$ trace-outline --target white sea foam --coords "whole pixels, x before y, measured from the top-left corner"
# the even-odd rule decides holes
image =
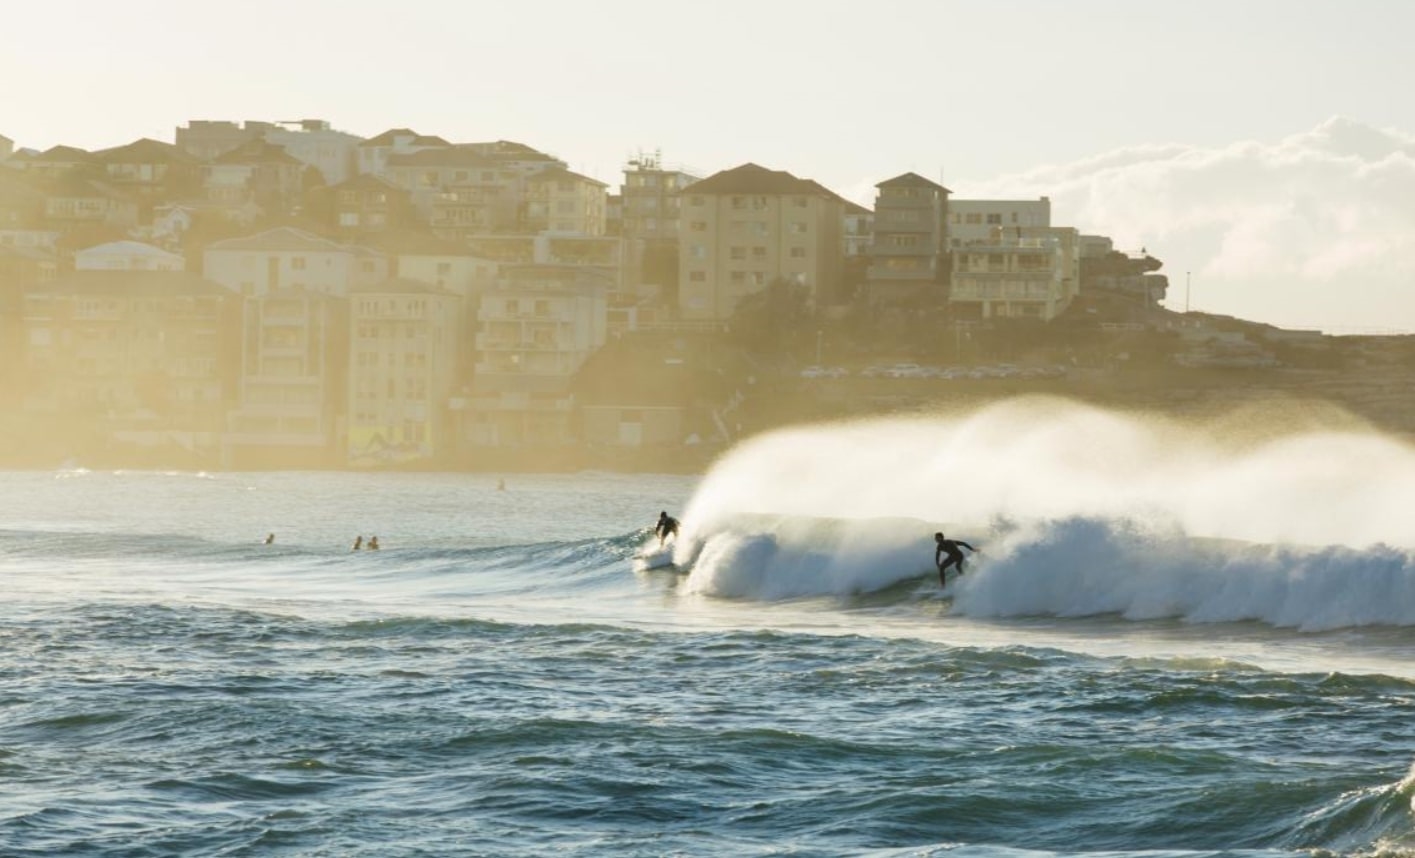
[[[706,476],[685,513],[679,563],[694,562],[688,589],[711,595],[765,599],[873,591],[932,571],[932,532],[939,528],[986,549],[976,569],[955,586],[955,610],[977,616],[1118,613],[1135,618],[1178,617],[1200,622],[1251,619],[1307,629],[1373,624],[1415,625],[1415,525],[1415,448],[1347,426],[1240,443],[1201,429],[1184,429],[1054,400],[1022,400],[996,405],[962,417],[887,419],[791,429],[760,437],[731,452]]]

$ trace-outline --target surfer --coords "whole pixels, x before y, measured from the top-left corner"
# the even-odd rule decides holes
[[[946,577],[945,572],[951,566],[956,565],[959,575],[963,574],[965,557],[960,549],[960,546],[976,553],[976,548],[964,541],[960,540],[947,539],[941,531],[935,534],[936,547],[935,562],[938,567],[941,586],[944,586]]]
[[[379,550],[380,546],[379,545],[378,538],[376,535],[371,537],[367,545],[367,550]]]
[[[270,545],[274,543],[275,539],[273,532],[268,534],[264,541],[264,545]]]
[[[362,535],[358,535],[355,540],[352,547],[352,551],[357,551],[361,549],[363,545],[363,539]]]
[[[678,520],[668,515],[665,511],[661,511],[660,516],[654,531],[655,535],[659,538],[659,545],[661,549],[669,535],[673,535],[676,539],[679,529],[679,524]]]

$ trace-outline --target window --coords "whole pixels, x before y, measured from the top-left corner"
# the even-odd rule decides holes
[[[968,213],[966,216],[966,224],[980,224],[983,222],[981,213]]]
[[[790,248],[789,254],[791,259],[802,259],[806,258],[806,248],[801,246],[794,246]]]
[[[731,198],[731,207],[734,209],[744,209],[746,206],[746,197],[735,196]]]
[[[752,249],[752,257],[754,261],[765,261],[767,257],[767,248],[764,246],[754,246]]]
[[[690,246],[690,257],[696,259],[705,259],[707,256],[707,246],[702,244],[694,244]]]
[[[746,248],[743,246],[732,246],[730,249],[730,258],[733,260],[746,260]]]
[[[792,197],[792,205],[797,208],[803,208],[807,207],[808,202],[806,197],[800,196]]]
[[[291,257],[291,268],[297,270],[304,270],[306,267],[306,259],[303,257]]]
[[[808,230],[808,223],[797,221],[789,222],[788,229],[789,232],[795,234],[805,234]]]
[[[740,285],[745,283],[746,276],[745,272],[739,271],[730,272],[729,279],[732,284]]]
[[[704,221],[692,221],[690,224],[690,231],[697,232],[703,232],[707,230],[707,223]]]
[[[706,275],[704,271],[691,271],[689,274],[689,282],[702,283],[706,281]]]
[[[698,207],[704,205],[704,198],[701,196],[689,196],[688,205]]]
[[[1002,216],[1000,213],[994,214],[991,213],[986,215],[986,223],[990,225],[1002,225]]]
[[[359,214],[355,212],[343,212],[339,214],[339,225],[342,227],[356,227],[359,222]]]

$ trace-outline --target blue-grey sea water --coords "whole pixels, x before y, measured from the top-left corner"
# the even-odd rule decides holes
[[[537,475],[51,471],[0,474],[0,856],[616,856],[1415,855],[1415,565],[1408,544],[1280,543],[1146,525],[1083,503],[1042,516],[1015,498],[1013,519],[880,515],[863,490],[834,496],[834,515],[755,488],[728,468],[703,477],[603,474]],[[980,550],[943,591],[933,570],[932,532],[945,526]],[[672,565],[652,570],[652,523],[662,509],[684,518]],[[356,535],[379,537],[381,551],[350,551]]]

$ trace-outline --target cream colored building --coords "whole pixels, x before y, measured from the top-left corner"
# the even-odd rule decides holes
[[[805,286],[816,306],[835,303],[842,297],[844,200],[815,182],[748,163],[687,186],[684,190],[680,239],[679,314],[685,320],[728,320],[740,299],[780,280]]]
[[[347,443],[347,461],[354,465],[378,465],[429,459],[448,452],[451,439],[448,402],[456,387],[462,298],[451,291],[406,278],[396,278],[378,285],[359,288],[350,296],[350,337]]]
[[[602,236],[605,232],[607,184],[562,168],[551,167],[527,178],[525,225],[526,231],[578,235]]]
[[[182,256],[145,243],[125,240],[98,245],[74,253],[74,266],[76,270],[181,271],[185,270],[185,261]]]

